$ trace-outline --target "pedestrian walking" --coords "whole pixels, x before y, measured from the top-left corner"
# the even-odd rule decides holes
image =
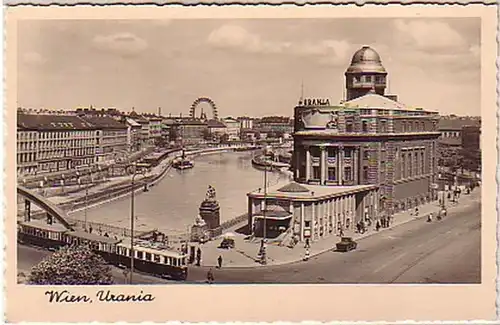
[[[417,206],[415,209],[415,216],[418,216],[419,214],[419,210]]]
[[[376,224],[376,231],[379,231],[381,226],[379,219],[378,221],[377,219]]]
[[[221,268],[222,266],[222,264],[223,260],[221,255],[219,255],[218,260],[218,267]]]
[[[345,236],[344,235],[344,231],[342,226],[339,231],[340,238],[341,237]]]
[[[196,265],[199,266],[201,265],[201,250],[199,246],[197,250],[196,261],[197,259]]]
[[[207,282],[210,284],[214,282],[214,277],[213,272],[211,267],[207,273]]]
[[[302,260],[306,261],[309,260],[310,254],[308,247],[307,249],[306,247],[304,259]]]

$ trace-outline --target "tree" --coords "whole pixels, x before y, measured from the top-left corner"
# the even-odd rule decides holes
[[[61,249],[48,257],[32,268],[28,281],[30,284],[45,285],[106,285],[113,284],[113,278],[111,273],[111,269],[105,262],[103,258],[93,252],[88,245],[81,245],[79,246],[69,246]]]
[[[225,133],[221,135],[220,139],[220,143],[224,144],[229,142],[229,135]]]

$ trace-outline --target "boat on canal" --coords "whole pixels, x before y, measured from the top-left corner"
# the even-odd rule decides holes
[[[194,166],[194,162],[185,157],[185,151],[183,148],[182,153],[182,155],[176,159],[174,161],[172,165],[175,168],[179,170],[183,170],[193,168]]]

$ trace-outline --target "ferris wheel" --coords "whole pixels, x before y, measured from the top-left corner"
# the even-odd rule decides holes
[[[217,120],[218,118],[218,114],[217,107],[214,101],[211,99],[207,97],[198,97],[192,104],[190,110],[190,117],[194,118],[198,117],[202,119],[207,119],[206,114],[207,113],[202,110],[200,112],[200,116],[196,116],[196,111],[198,107],[199,104],[203,103],[207,103],[211,107],[213,119]]]

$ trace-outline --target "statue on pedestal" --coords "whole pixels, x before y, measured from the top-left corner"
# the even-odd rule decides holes
[[[216,193],[215,188],[210,185],[209,185],[207,190],[206,195],[205,201],[216,201]]]
[[[201,204],[199,208],[199,214],[204,221],[205,221],[207,225],[210,230],[220,227],[220,207],[218,202],[216,199],[216,193],[215,188],[210,185],[209,184],[205,199]]]

